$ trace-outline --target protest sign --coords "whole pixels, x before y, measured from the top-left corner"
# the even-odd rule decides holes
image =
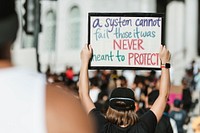
[[[100,68],[113,69],[117,68],[118,69],[122,68],[139,69],[160,69],[160,65],[159,52],[161,41],[162,36],[161,36],[163,21],[163,14],[151,13],[88,13],[88,43],[92,45],[93,51],[93,56],[90,63],[89,68]]]

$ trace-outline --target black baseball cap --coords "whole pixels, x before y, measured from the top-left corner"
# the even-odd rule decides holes
[[[15,0],[0,0],[0,46],[7,42],[11,42],[15,40],[16,38],[18,27],[18,19],[15,9]]]
[[[113,90],[110,96],[109,102],[109,106],[114,109],[119,111],[134,110],[135,108],[135,100],[134,93],[131,89],[127,88],[125,88],[119,87],[121,88],[117,88]]]

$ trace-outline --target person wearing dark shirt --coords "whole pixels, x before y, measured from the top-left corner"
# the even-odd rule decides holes
[[[192,106],[191,107],[192,103],[192,96],[190,86],[188,84],[186,79],[184,77],[182,80],[183,91],[182,92],[182,97],[183,109],[187,112],[185,113],[189,113],[190,110]]]
[[[79,96],[82,104],[88,114],[93,118],[96,128],[96,132],[101,133],[154,133],[157,123],[161,118],[164,111],[165,107],[167,100],[169,94],[170,84],[170,79],[169,68],[165,67],[165,64],[170,62],[170,53],[165,46],[161,45],[159,54],[162,65],[161,74],[161,78],[160,91],[159,95],[157,99],[149,111],[147,111],[139,120],[135,110],[135,102],[134,93],[131,89],[125,88],[117,88],[112,91],[109,100],[109,106],[105,117],[101,112],[97,110],[89,95],[89,87],[88,68],[88,64],[92,56],[92,48],[90,44],[84,47],[81,52],[81,67],[79,79]]]
[[[184,133],[183,125],[185,124],[185,121],[187,117],[187,115],[186,111],[181,108],[182,104],[182,101],[178,99],[175,99],[174,102],[174,107],[172,111],[170,113],[170,117],[174,119],[176,122],[178,130],[178,133]]]
[[[161,118],[156,127],[156,129],[155,133],[173,133],[173,131],[170,121],[170,117],[164,113],[163,114]],[[136,113],[137,113],[139,117],[142,117],[145,112],[147,112],[151,107],[159,95],[159,90],[153,90],[152,92],[148,94],[148,107],[144,109],[143,108],[139,109]]]

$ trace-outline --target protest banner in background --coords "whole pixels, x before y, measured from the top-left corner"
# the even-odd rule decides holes
[[[160,65],[159,52],[161,41],[161,34],[163,19],[163,15],[154,13],[88,13],[88,43],[92,45],[93,51],[93,56],[90,63],[89,68],[105,68],[112,69],[118,68],[118,69],[122,68],[139,69],[160,69]]]

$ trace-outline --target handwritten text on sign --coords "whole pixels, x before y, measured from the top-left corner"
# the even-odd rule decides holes
[[[161,27],[162,21],[161,17],[122,17],[104,16],[106,17],[100,16],[91,16],[90,25],[90,43],[93,48],[93,56],[91,66],[97,66],[120,67],[148,67],[159,68],[160,62],[158,54],[159,50],[159,47],[161,43]]]

